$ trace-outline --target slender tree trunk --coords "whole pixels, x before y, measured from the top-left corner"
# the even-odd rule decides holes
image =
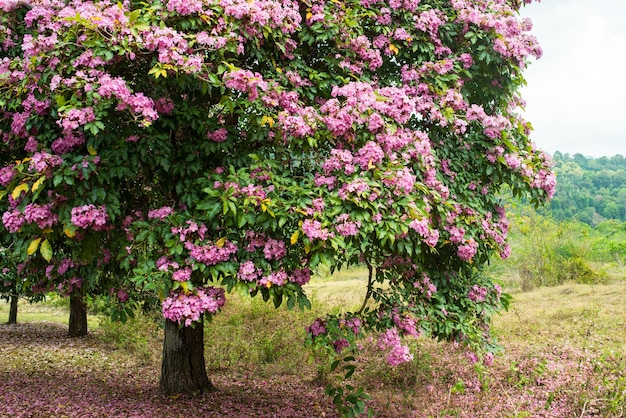
[[[10,304],[10,309],[9,313],[8,324],[15,324],[17,323],[18,301],[18,296],[16,295],[11,295]]]
[[[72,293],[70,296],[70,306],[69,329],[68,335],[71,337],[78,337],[87,335],[88,331],[87,324],[87,309],[86,304],[82,295]]]
[[[190,327],[179,328],[177,323],[166,319],[164,337],[162,367],[160,386],[163,393],[167,395],[180,394],[196,394],[215,390],[207,375],[204,358],[203,323],[196,323],[194,328]]]

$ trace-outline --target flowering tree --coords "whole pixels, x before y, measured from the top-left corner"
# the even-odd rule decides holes
[[[67,294],[108,294],[118,318],[132,313],[135,302],[160,297],[166,326],[161,386],[166,393],[210,390],[202,353],[202,319],[217,312],[234,288],[289,307],[310,305],[302,288],[321,263],[333,269],[360,263],[370,271],[363,308],[342,318],[320,318],[308,329],[311,343],[341,352],[362,332],[376,332],[392,366],[412,358],[401,337],[421,334],[468,343],[477,354],[490,351],[489,316],[506,302],[490,279],[480,274],[480,267],[493,256],[508,256],[507,221],[497,193],[503,185],[539,204],[553,194],[555,183],[548,158],[529,141],[530,125],[519,116],[521,73],[529,57],[541,55],[527,21],[519,21],[515,2],[503,0],[308,0],[200,0],[126,1],[0,0],[0,188],[2,223],[23,260],[20,270],[38,278],[38,289],[56,288]]]

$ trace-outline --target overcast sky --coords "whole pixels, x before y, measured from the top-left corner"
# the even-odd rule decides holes
[[[533,32],[543,48],[543,57],[529,66],[524,74],[528,83],[522,94],[527,103],[525,117],[532,123],[534,130],[532,137],[538,146],[551,154],[556,150],[566,153],[597,157],[619,154],[626,155],[626,0],[543,0],[522,8],[522,16],[529,17],[533,20]]]

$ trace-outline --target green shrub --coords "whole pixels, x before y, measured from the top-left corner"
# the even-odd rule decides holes
[[[124,323],[117,321],[112,322],[109,316],[101,317],[99,329],[99,338],[103,341],[112,345],[118,349],[124,350],[134,355],[140,362],[149,363],[154,363],[158,361],[160,355],[161,345],[161,337],[160,332],[161,328],[153,315],[148,314],[141,312],[137,312],[134,318],[130,318]]]

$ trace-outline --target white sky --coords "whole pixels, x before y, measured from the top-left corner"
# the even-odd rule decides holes
[[[612,156],[616,154],[626,155],[626,0],[544,0],[522,7],[522,16],[531,18],[534,24],[532,33],[538,38],[543,50],[543,57],[529,66],[524,73],[528,84],[521,93],[527,103],[525,117],[535,127],[531,137],[540,148],[552,154],[557,150],[571,155],[578,153],[591,157]]]

